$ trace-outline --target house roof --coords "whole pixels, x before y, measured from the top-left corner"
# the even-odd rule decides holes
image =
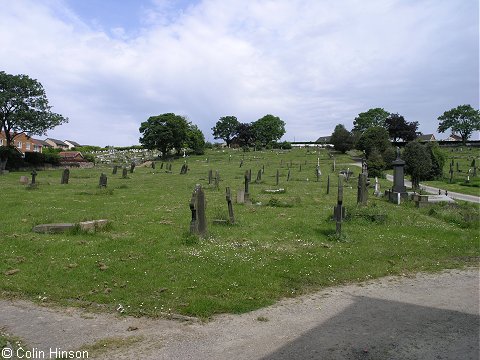
[[[329,142],[331,140],[331,136],[321,136],[323,137],[319,137],[316,141],[318,143],[322,143]]]
[[[451,134],[448,138],[448,139],[452,139],[458,141],[462,141],[462,137],[455,134]]]
[[[38,139],[34,139],[36,142],[44,147],[53,147],[50,144],[43,140]]]
[[[417,139],[419,139],[421,141],[428,141],[435,140],[435,138],[434,134],[423,134],[418,136],[417,135]]]
[[[47,138],[46,140],[49,140],[53,142],[57,145],[62,146],[69,146],[63,142],[63,141],[51,138]]]
[[[82,146],[78,143],[74,141],[70,140],[65,140],[65,144],[67,142],[75,147],[80,147]]]

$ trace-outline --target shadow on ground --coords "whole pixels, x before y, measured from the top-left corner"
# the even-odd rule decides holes
[[[448,359],[479,360],[479,338],[480,316],[454,311],[420,306],[400,302],[383,300],[362,296],[354,298],[354,303],[338,315],[306,333],[264,358],[262,360],[301,359],[366,359],[370,360],[383,359]]]

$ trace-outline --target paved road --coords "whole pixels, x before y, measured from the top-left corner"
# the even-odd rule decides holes
[[[162,360],[183,359],[209,360],[238,359],[276,360],[299,359],[446,359],[479,360],[479,270],[475,269],[452,270],[436,274],[418,274],[413,277],[389,277],[357,285],[349,285],[326,289],[317,293],[298,298],[283,300],[273,306],[241,315],[222,315],[207,323],[182,323],[174,321],[123,317],[119,318],[108,314],[87,314],[77,309],[58,309],[42,307],[23,301],[0,301],[0,327],[21,338],[30,346],[45,351],[49,348],[61,347],[65,350],[77,349],[81,346],[96,341],[96,348],[102,348],[102,339],[116,339],[117,347],[105,353],[91,353],[89,358]],[[122,346],[121,339],[133,336],[139,341]],[[133,327],[139,330],[127,331]]]
[[[472,195],[463,194],[461,193],[452,192],[448,191],[448,196],[453,199],[456,199],[471,202],[480,203],[480,197]],[[438,194],[439,192],[439,188],[437,188],[429,186],[422,184],[420,184],[420,188],[425,191],[432,194]],[[412,184],[410,181],[406,180],[405,181],[405,186],[412,188]],[[386,177],[388,181],[393,181],[393,175],[387,175]],[[443,195],[445,193],[445,189],[440,189]]]

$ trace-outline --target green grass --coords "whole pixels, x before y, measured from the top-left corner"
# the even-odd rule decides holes
[[[461,147],[449,148],[442,148],[447,160],[443,169],[443,179],[434,181],[422,181],[422,184],[428,185],[453,192],[457,192],[471,195],[480,196],[480,148]],[[477,168],[477,176],[473,177],[473,168],[470,174],[470,182],[467,183],[468,170],[472,168],[471,166],[473,158],[475,159]],[[450,183],[450,164],[453,159],[454,164],[453,169],[454,170],[453,181]],[[458,171],[457,171],[457,162],[458,164]]]
[[[332,285],[418,271],[432,271],[478,264],[479,246],[479,209],[477,205],[460,205],[429,211],[408,203],[397,206],[370,195],[368,208],[356,208],[356,176],[360,168],[349,165],[352,161],[348,156],[336,156],[337,171],[348,167],[356,173],[344,190],[347,218],[343,225],[342,237],[335,236],[335,224],[331,219],[336,198],[337,177],[332,172],[332,161],[324,150],[319,154],[303,149],[287,152],[267,151],[263,152],[213,151],[204,156],[188,158],[189,174],[179,175],[183,159],[174,160],[171,175],[159,169],[137,167],[128,179],[121,179],[121,172],[113,176],[109,168],[72,169],[69,185],[60,185],[61,170],[42,171],[37,175],[38,189],[30,190],[18,183],[20,176],[28,173],[11,173],[0,177],[2,193],[2,213],[0,220],[0,290],[3,297],[17,297],[57,304],[80,306],[114,312],[122,306],[124,314],[155,317],[175,313],[206,318],[217,313],[241,313],[271,304],[283,297],[295,296]],[[214,225],[212,220],[228,218],[224,187],[230,186],[233,192],[242,188],[245,169],[252,169],[253,180],[263,164],[266,168],[260,184],[251,183],[250,188],[253,205],[234,204],[235,225]],[[190,218],[189,200],[196,183],[204,185],[207,201],[208,237],[199,239],[188,233]],[[93,219],[109,219],[112,223],[106,230],[93,233],[38,234],[31,232],[32,226],[43,223],[76,222]],[[221,171],[220,191],[208,185],[208,169]],[[108,189],[98,189],[98,178],[103,171],[108,175]],[[314,170],[319,156],[322,180],[317,183]],[[285,188],[284,194],[265,193],[265,189]],[[326,176],[331,173],[331,192],[326,195]],[[291,180],[286,183],[287,167],[291,163]],[[280,185],[275,185],[276,169],[280,170]],[[381,180],[382,190],[392,185],[387,180]],[[4,275],[7,270],[19,269],[14,275]],[[243,168],[238,165],[244,156]]]

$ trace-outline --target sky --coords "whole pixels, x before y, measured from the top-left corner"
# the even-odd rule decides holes
[[[222,116],[235,115],[240,122],[249,123],[269,114],[280,117],[286,124],[285,141],[315,141],[318,137],[330,135],[338,123],[352,130],[354,118],[360,113],[378,107],[404,116],[407,121],[419,121],[419,131],[436,134],[437,139],[446,138],[450,133],[437,134],[438,118],[442,113],[463,103],[479,108],[479,4],[478,0],[124,0],[0,0],[0,69],[11,74],[26,74],[42,83],[53,111],[69,118],[69,122],[49,131],[44,137],[73,140],[81,144],[125,146],[139,144],[139,125],[151,116],[170,112],[184,116],[202,130],[207,140],[213,141],[211,129]]]

